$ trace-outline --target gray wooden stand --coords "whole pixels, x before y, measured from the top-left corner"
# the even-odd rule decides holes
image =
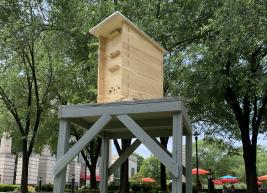
[[[186,136],[186,168],[184,173],[186,180],[186,193],[192,193],[192,175],[191,171],[192,163],[192,130],[190,121],[183,103],[179,98],[162,99],[124,102],[88,105],[66,105],[59,108],[60,125],[57,158],[56,164],[54,170],[55,181],[54,182],[54,193],[63,193],[66,176],[66,168],[69,162],[72,161],[89,142],[98,135],[102,137],[103,141],[102,146],[101,174],[100,193],[107,193],[108,178],[139,146],[142,143],[166,166],[167,170],[171,172],[172,176],[172,193],[182,193],[182,174],[184,170],[182,163],[182,156],[183,136]],[[108,139],[136,138],[129,148],[110,166],[108,162],[109,158],[109,144]],[[69,150],[68,145],[70,129],[70,125],[75,125],[88,129],[82,138],[74,145]],[[163,137],[166,136],[173,136],[173,147],[172,154],[166,149],[161,146],[156,137]]]

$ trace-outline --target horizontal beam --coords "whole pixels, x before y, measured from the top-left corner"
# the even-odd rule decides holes
[[[122,132],[109,132],[109,139],[124,139],[135,138],[136,136],[130,132],[129,131],[126,131]],[[145,131],[146,133],[152,137],[167,137],[172,136],[172,130],[155,130],[153,131]]]
[[[71,125],[80,127],[85,129],[89,129],[93,124],[83,119],[79,118],[74,118],[76,119],[65,119],[68,120],[71,124]],[[104,134],[105,135],[103,131],[102,131],[97,134],[97,135],[102,138],[104,138]]]
[[[104,128],[112,118],[110,115],[102,115],[97,121],[81,138],[77,141],[75,145],[73,145],[71,149],[69,149],[67,153],[58,160],[56,162],[54,169],[54,175],[58,175],[61,171],[61,170],[65,168],[69,162],[73,160],[77,154],[79,154],[84,147]]]
[[[106,114],[114,115],[125,114],[147,113],[160,112],[174,112],[181,111],[181,105],[182,101],[178,100],[170,100],[172,101],[164,100],[156,100],[152,102],[148,101],[139,102],[128,102],[112,103],[93,105],[70,105],[60,106],[58,116],[61,118],[80,118],[85,117],[100,116]]]
[[[178,177],[179,173],[177,164],[158,144],[132,119],[127,115],[117,115],[117,117],[133,134],[150,150],[165,166],[175,177]]]
[[[169,127],[167,128],[172,129],[172,117],[170,114],[170,116],[165,118],[165,117],[156,118],[150,119],[149,118],[140,120],[137,119],[135,120],[137,124],[141,126],[142,128],[149,127]],[[106,130],[121,129],[125,129],[125,127],[121,122],[117,121],[111,121],[107,126],[105,129]]]
[[[108,172],[108,176],[109,176],[113,173],[114,173],[115,170],[124,163],[131,154],[139,147],[141,143],[140,140],[136,139],[131,145],[131,146],[126,149],[113,164],[109,167]]]
[[[80,118],[73,119],[69,118],[71,119],[67,119],[72,125],[80,127],[87,129],[91,127],[93,124],[85,120]]]

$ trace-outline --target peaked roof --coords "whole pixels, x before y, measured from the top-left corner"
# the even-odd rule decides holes
[[[123,21],[124,22],[125,22],[133,28],[139,33],[147,40],[157,48],[161,51],[164,52],[166,51],[159,43],[154,40],[144,32],[140,29],[133,23],[127,18],[118,11],[116,11],[111,15],[98,24],[89,31],[89,32],[97,37],[104,36],[102,37],[106,37],[108,34],[116,29],[121,27]]]

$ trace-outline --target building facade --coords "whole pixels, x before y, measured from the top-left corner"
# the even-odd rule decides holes
[[[16,164],[16,156],[11,153],[12,140],[5,135],[1,138],[0,149],[0,184],[21,184],[22,166],[22,157],[18,156]],[[55,165],[56,158],[51,153],[47,145],[43,150],[41,154],[33,153],[30,157],[29,161],[28,174],[28,185],[37,185],[40,179],[42,184],[53,184],[54,182],[53,170]],[[80,153],[67,167],[66,182],[67,184],[71,184],[72,178],[75,178],[75,184],[78,186],[85,185],[85,181],[88,187],[90,184],[90,172],[86,166],[85,162]],[[133,156],[130,156],[129,161],[129,177],[133,176],[137,170],[137,158]],[[96,168],[97,181],[100,181],[100,161],[98,161]],[[110,177],[109,181],[113,181],[115,179],[119,179],[119,169]],[[110,166],[118,157],[110,154],[110,161],[109,159]]]

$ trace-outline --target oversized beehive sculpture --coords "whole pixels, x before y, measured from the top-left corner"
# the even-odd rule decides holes
[[[98,83],[98,94],[97,103],[119,101],[137,100],[159,98],[163,98],[163,57],[164,49],[147,35],[139,29],[129,20],[119,12],[116,12],[110,16],[89,31],[89,32],[99,38]]]

